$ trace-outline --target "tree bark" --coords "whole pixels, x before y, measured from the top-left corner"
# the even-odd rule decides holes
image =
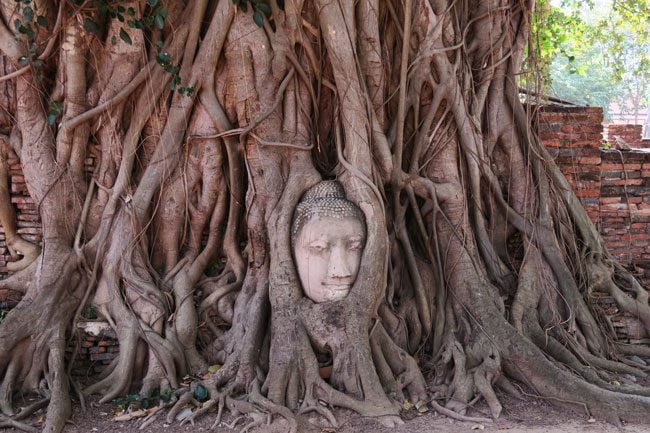
[[[91,305],[114,328],[120,344],[120,356],[83,392],[107,401],[136,390],[144,397],[175,391],[169,422],[200,385],[210,394],[186,422],[217,408],[252,414],[260,410],[287,418],[295,429],[297,414],[314,411],[336,425],[331,407],[344,407],[394,425],[407,399],[420,411],[428,406],[457,419],[485,421],[467,414],[470,402],[484,397],[494,419],[503,411],[494,388],[519,380],[543,397],[613,422],[644,419],[650,405],[648,389],[631,383],[627,375],[647,375],[625,355],[647,347],[616,349],[620,344],[589,296],[595,290],[608,292],[623,311],[634,312],[650,332],[649,293],[612,257],[566,181],[532,131],[516,85],[530,36],[533,1],[378,1],[336,2],[213,0],[64,3],[34,0],[1,3],[0,154],[0,217],[9,250],[17,259],[0,287],[25,294],[0,325],[0,425],[17,425],[29,415],[14,412],[13,395],[22,390],[39,394],[49,403],[44,432],[60,432],[71,410],[69,364],[63,353],[82,310]],[[347,298],[316,304],[302,292],[290,241],[294,211],[304,192],[323,179],[337,179],[364,216],[367,235],[359,272]],[[7,159],[18,158],[42,222],[43,245],[33,246],[18,237],[7,183]],[[190,373],[206,377],[184,389],[179,379]],[[83,172],[88,157],[95,161],[92,173]]]

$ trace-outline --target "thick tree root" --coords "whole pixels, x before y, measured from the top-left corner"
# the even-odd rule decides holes
[[[36,433],[40,431],[38,428],[32,426],[10,418],[5,418],[0,416],[0,428],[13,428],[30,433]]]

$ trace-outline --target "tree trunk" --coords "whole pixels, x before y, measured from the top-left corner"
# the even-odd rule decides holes
[[[295,429],[295,414],[314,410],[336,424],[329,407],[344,407],[394,425],[406,399],[423,411],[427,403],[448,416],[465,419],[470,402],[479,396],[487,400],[493,419],[502,411],[495,386],[515,393],[511,380],[523,382],[539,395],[607,420],[646,420],[650,391],[620,375],[646,376],[643,368],[624,356],[650,350],[620,344],[590,295],[603,290],[650,328],[648,294],[628,272],[613,260],[565,179],[533,133],[517,92],[517,79],[527,46],[533,4],[514,1],[382,1],[332,2],[220,0],[94,2],[33,0],[1,4],[0,43],[3,67],[0,125],[0,219],[14,263],[0,287],[25,294],[0,327],[0,425],[28,428],[26,411],[14,415],[13,396],[23,389],[50,401],[44,431],[60,432],[71,409],[69,359],[63,356],[81,311],[91,305],[115,329],[121,354],[83,394],[99,394],[104,402],[136,390],[145,396],[177,389],[168,420],[191,399],[197,383],[184,393],[179,379],[187,374],[206,374],[210,365],[219,364],[200,384],[210,393],[191,420],[217,406],[251,414],[261,409],[290,419]],[[336,179],[362,215],[365,236],[359,269],[344,299],[315,303],[304,291],[296,264],[292,228],[297,204],[323,179]],[[15,213],[10,203],[6,160],[19,158],[31,196],[37,204],[43,227],[43,245],[33,246],[16,235]],[[92,174],[83,170],[88,157],[96,162]]]

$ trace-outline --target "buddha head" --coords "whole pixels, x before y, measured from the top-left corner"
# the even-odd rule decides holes
[[[291,235],[294,256],[300,281],[306,296],[316,303],[340,300],[346,297],[351,289],[357,275],[366,238],[366,227],[363,213],[354,203],[346,199],[342,186],[336,181],[322,181],[307,191],[303,196],[294,213]]]

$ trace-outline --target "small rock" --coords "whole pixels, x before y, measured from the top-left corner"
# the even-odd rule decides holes
[[[177,414],[176,419],[178,421],[182,421],[192,415],[192,410],[189,408],[185,408]]]
[[[644,366],[648,365],[648,363],[644,360],[638,356],[635,355],[630,357],[630,361],[631,361]]]
[[[623,374],[623,377],[630,381],[635,382],[637,381],[637,378],[635,376],[628,374]]]
[[[419,413],[423,414],[429,411],[429,408],[426,401],[418,401],[415,405],[415,407]]]

